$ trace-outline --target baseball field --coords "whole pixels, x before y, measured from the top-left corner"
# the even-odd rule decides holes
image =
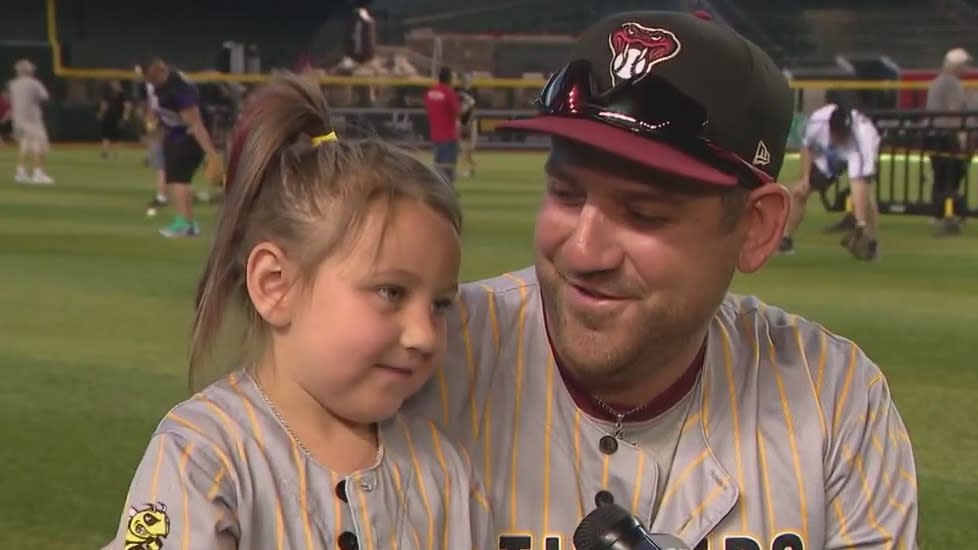
[[[144,206],[152,192],[152,175],[137,150],[126,151],[116,160],[101,160],[94,148],[60,148],[51,157],[49,172],[58,182],[53,188],[13,184],[14,154],[10,145],[0,148],[0,525],[1,549],[57,548],[89,550],[103,545],[114,533],[131,474],[156,423],[171,405],[186,397],[186,351],[193,287],[206,250],[215,207],[202,207],[205,239],[165,241],[155,233],[169,212],[148,220]],[[885,371],[915,446],[920,488],[921,548],[968,548],[978,536],[978,363],[974,358],[978,332],[978,222],[971,223],[959,239],[934,240],[927,218],[892,216],[883,218],[882,261],[857,264],[838,246],[839,236],[820,234],[821,227],[835,220],[815,202],[796,242],[796,255],[773,258],[762,273],[738,278],[734,287],[814,320],[857,341]],[[540,154],[479,154],[479,176],[458,183],[466,214],[463,278],[471,281],[530,263],[533,219],[542,186]],[[798,167],[792,163],[784,170],[785,182],[797,177]]]

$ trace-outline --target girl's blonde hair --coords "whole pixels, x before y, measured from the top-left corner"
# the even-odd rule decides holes
[[[202,365],[213,352],[218,335],[229,313],[241,313],[246,326],[232,345],[242,350],[263,337],[263,323],[248,298],[245,279],[246,263],[252,249],[261,242],[273,242],[301,267],[301,277],[310,278],[320,263],[359,235],[369,207],[379,200],[391,208],[398,199],[418,199],[450,221],[457,231],[461,231],[461,209],[453,187],[410,153],[376,139],[349,141],[336,138],[324,96],[314,82],[290,74],[280,76],[252,92],[233,136],[228,161],[225,202],[207,262],[198,285],[191,343],[190,380],[192,389],[202,386]]]

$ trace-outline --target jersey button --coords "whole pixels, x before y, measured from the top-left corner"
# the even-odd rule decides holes
[[[610,455],[615,453],[619,447],[618,442],[616,438],[610,435],[604,435],[599,441],[599,448],[602,453]]]
[[[609,505],[614,503],[614,497],[609,491],[605,490],[601,490],[596,493],[595,498],[595,504],[598,508],[604,505]]]
[[[349,503],[346,491],[346,480],[340,480],[335,487],[335,494],[342,502]]]
[[[351,532],[347,531],[340,534],[337,540],[338,546],[342,550],[358,550],[358,541],[355,534]]]

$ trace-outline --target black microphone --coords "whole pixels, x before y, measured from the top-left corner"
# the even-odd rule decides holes
[[[683,541],[674,536],[662,534],[650,534],[640,521],[623,508],[615,504],[610,503],[601,505],[586,516],[578,526],[573,536],[573,543],[576,550],[691,550]]]

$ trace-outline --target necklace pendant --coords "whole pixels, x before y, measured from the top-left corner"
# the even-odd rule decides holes
[[[623,424],[624,414],[617,414],[615,428],[614,437],[619,440],[622,440],[624,433],[623,428]]]

